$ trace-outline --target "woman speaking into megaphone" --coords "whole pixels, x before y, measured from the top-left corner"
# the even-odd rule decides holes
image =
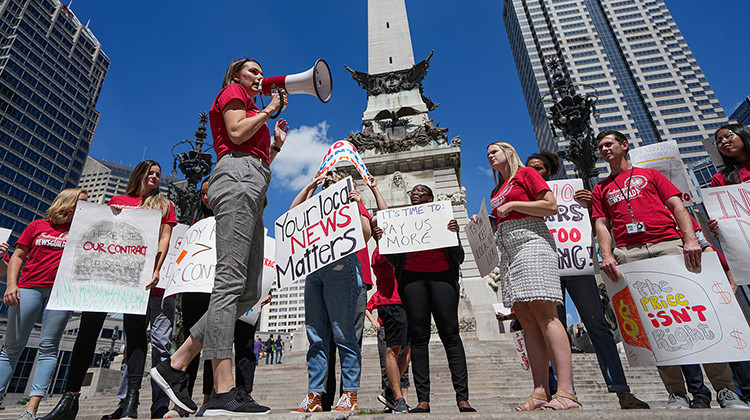
[[[216,251],[217,261],[214,285],[207,312],[191,329],[191,334],[181,347],[168,359],[151,370],[152,378],[178,406],[192,413],[197,409],[187,389],[187,375],[185,371],[191,360],[203,349],[205,359],[212,359],[215,390],[207,403],[205,415],[260,414],[270,411],[268,407],[260,406],[243,391],[237,390],[233,380],[231,365],[235,321],[260,299],[263,261],[264,233],[263,214],[266,193],[271,177],[270,164],[280,151],[286,139],[288,124],[283,118],[276,121],[273,134],[273,144],[266,122],[287,104],[287,96],[274,93],[270,104],[261,111],[252,100],[259,94],[264,71],[256,60],[244,58],[232,62],[226,72],[221,89],[209,112],[210,125],[218,161],[209,181],[207,197],[216,219]]]

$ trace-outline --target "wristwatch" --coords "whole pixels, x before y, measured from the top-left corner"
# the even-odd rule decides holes
[[[274,145],[272,145],[270,146],[271,150],[273,150],[277,152],[281,152],[281,148]]]

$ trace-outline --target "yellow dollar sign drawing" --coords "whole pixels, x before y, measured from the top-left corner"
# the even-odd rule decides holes
[[[630,318],[630,310],[629,306],[625,304],[625,302],[621,299],[618,308],[618,312],[621,317],[623,321],[623,329],[626,334],[634,339],[635,339],[639,332],[638,324]]]

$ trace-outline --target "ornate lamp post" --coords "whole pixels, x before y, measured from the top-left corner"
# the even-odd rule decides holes
[[[598,179],[598,172],[595,165],[597,161],[596,146],[593,140],[593,133],[589,123],[591,116],[595,111],[596,95],[576,94],[574,87],[567,75],[563,74],[561,64],[557,58],[547,59],[546,68],[551,73],[553,92],[549,94],[548,100],[554,101],[548,114],[553,133],[555,133],[555,128],[559,129],[569,142],[567,149],[559,152],[560,156],[574,164],[579,175],[583,179],[585,188],[592,190]]]
[[[210,144],[206,145],[205,140],[207,136],[206,127],[208,120],[207,114],[201,113],[199,117],[200,126],[195,133],[195,139],[191,141],[186,139],[175,144],[172,148],[172,153],[174,160],[172,176],[176,176],[178,167],[185,177],[186,183],[178,183],[170,182],[170,198],[175,204],[178,222],[190,224],[198,205],[199,195],[197,188],[202,179],[210,173],[213,166],[212,155],[203,151],[204,146],[211,148]],[[184,144],[190,145],[192,150],[180,153],[175,153],[175,148]]]

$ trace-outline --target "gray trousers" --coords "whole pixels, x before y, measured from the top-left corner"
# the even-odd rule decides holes
[[[271,174],[270,167],[252,154],[232,151],[222,157],[217,164],[210,178],[208,188],[208,199],[216,218],[216,250],[217,258],[216,275],[207,312],[191,329],[191,335],[203,345],[204,359],[230,359],[233,355],[234,326],[237,319],[260,300],[264,245],[264,227],[262,215],[265,204],[266,192],[270,182]]]

